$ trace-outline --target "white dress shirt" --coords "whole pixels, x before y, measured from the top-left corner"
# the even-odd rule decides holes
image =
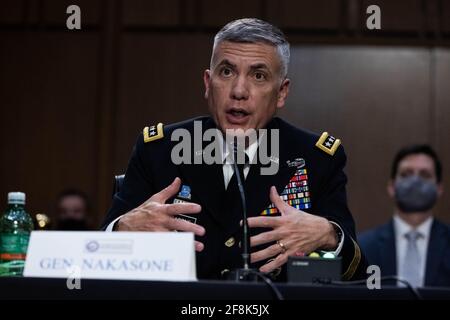
[[[404,279],[404,263],[408,242],[408,241],[405,235],[414,228],[397,215],[394,215],[393,219],[396,245],[396,257],[397,273],[398,277]],[[424,285],[426,266],[427,252],[433,218],[430,217],[417,227],[415,229],[422,235],[417,240],[417,248],[419,253],[420,261],[419,266],[418,264],[421,286]]]
[[[232,178],[234,173],[233,164],[234,159],[233,158],[233,153],[230,145],[224,143],[222,135],[218,135],[218,141],[220,145],[220,148],[222,151],[223,175],[224,179],[224,188],[227,189],[229,183]],[[258,147],[257,141],[252,142],[244,151],[248,157],[249,162],[253,163]],[[243,169],[244,179],[246,179],[250,170],[250,164],[246,164]]]

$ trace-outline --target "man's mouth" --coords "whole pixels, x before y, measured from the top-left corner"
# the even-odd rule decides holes
[[[243,109],[239,108],[233,108],[226,111],[226,117],[229,123],[234,124],[242,124],[247,121],[250,114],[249,112]]]

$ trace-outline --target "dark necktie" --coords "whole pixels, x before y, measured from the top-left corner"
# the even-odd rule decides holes
[[[231,218],[242,220],[242,209],[241,196],[239,191],[237,178],[235,171],[232,177],[229,182],[225,194],[225,206],[228,211],[224,214],[229,214]],[[244,169],[245,165],[249,163],[248,157],[249,156],[245,155],[245,164],[237,164],[238,169],[244,189],[245,191],[245,182]]]

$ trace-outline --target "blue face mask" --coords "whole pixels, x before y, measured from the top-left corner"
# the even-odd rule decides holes
[[[436,202],[438,194],[437,185],[433,182],[424,179],[416,175],[412,175],[404,178],[399,178],[395,183],[395,199],[398,207],[401,211],[406,213],[425,212],[431,209]]]

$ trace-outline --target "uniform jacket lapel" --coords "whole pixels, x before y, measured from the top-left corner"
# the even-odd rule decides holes
[[[224,182],[222,164],[213,164],[209,165],[203,162],[200,164],[182,164],[179,169],[181,175],[184,182],[190,186],[191,186],[192,197],[199,199],[201,204],[205,208],[202,208],[203,213],[208,212],[211,214],[216,221],[223,225],[227,224],[226,218],[221,213],[221,205],[224,192]],[[208,129],[217,128],[211,118],[207,118],[202,124],[202,133]],[[196,150],[192,147],[193,158],[200,150]],[[204,141],[202,144],[203,149],[211,142]]]
[[[218,164],[208,165],[203,163],[201,164],[184,164],[180,166],[180,171],[183,181],[190,186],[193,197],[200,199],[201,203],[213,217],[214,219],[224,227],[226,233],[234,233],[240,228],[239,223],[243,215],[230,215],[223,211],[223,204],[225,192],[223,174],[222,164]],[[287,161],[302,157],[301,150],[301,146],[291,146],[283,139],[282,132],[280,132],[279,148],[280,152],[278,158],[273,161],[278,161],[279,165],[278,172],[273,175],[261,175],[261,169],[263,166],[259,163],[251,164],[249,172],[245,181],[245,186],[247,202],[247,211],[249,217],[260,215],[263,210],[268,207],[271,203],[269,196],[271,186],[275,186],[280,194],[289,182],[290,178],[295,174],[297,167],[287,165]],[[215,127],[213,120],[210,117],[203,122],[203,131]],[[267,126],[268,132],[272,129],[279,129],[279,122],[278,118],[274,118]],[[203,146],[204,147],[210,142],[205,142]],[[270,142],[269,144],[269,155],[270,153]]]
[[[426,270],[425,281],[425,285],[432,285],[437,282],[437,279],[439,266],[444,255],[441,253],[445,252],[445,248],[448,244],[448,239],[446,239],[446,227],[439,222],[435,218],[431,229],[430,236],[427,253]]]
[[[284,144],[281,133],[280,136],[279,146],[280,154],[275,157],[272,161],[278,161],[279,165],[278,172],[273,175],[265,175],[261,174],[261,169],[263,166],[259,161],[255,164],[251,164],[249,173],[245,181],[245,186],[247,202],[248,217],[259,216],[264,209],[268,207],[271,203],[269,195],[271,186],[275,186],[280,194],[281,193],[297,169],[296,167],[289,167],[286,163],[286,161],[299,157],[298,148],[286,146]],[[269,137],[271,129],[279,129],[278,119],[274,118],[267,126]],[[235,232],[239,229],[239,224],[228,231]],[[268,148],[270,156],[270,142],[268,142],[269,148]]]

